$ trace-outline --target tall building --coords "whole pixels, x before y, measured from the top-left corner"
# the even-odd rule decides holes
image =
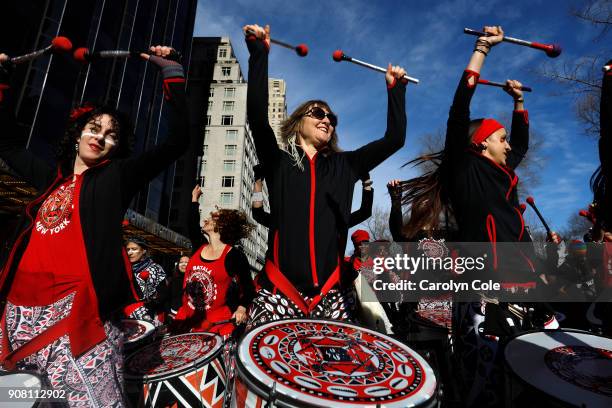
[[[269,78],[268,84],[269,96],[268,116],[270,124],[276,136],[278,145],[282,145],[280,137],[280,130],[282,122],[287,118],[286,93],[286,84],[284,80],[280,79]]]
[[[205,218],[217,207],[244,210],[257,227],[248,239],[243,240],[243,247],[252,269],[262,268],[265,257],[267,230],[253,221],[251,213],[251,202],[254,181],[253,166],[258,163],[253,139],[246,116],[246,106],[247,84],[228,37],[193,38],[192,69],[190,73],[190,93],[195,92],[196,83],[200,88],[197,95],[204,95],[199,106],[192,104],[192,110],[203,119],[204,142],[201,159],[200,171],[203,194],[201,201],[201,217]],[[269,211],[267,195],[264,190],[265,208]]]
[[[126,113],[133,123],[136,136],[135,154],[139,153],[163,140],[167,127],[167,109],[161,90],[161,79],[158,71],[149,64],[137,58],[101,61],[90,65],[82,65],[74,61],[70,55],[49,55],[17,67],[11,81],[12,94],[8,102],[17,119],[18,129],[28,149],[42,157],[51,160],[53,156],[53,145],[62,136],[71,107],[86,101],[111,105]],[[4,1],[0,5],[0,16],[19,24],[0,24],[0,34],[4,40],[2,52],[12,55],[18,55],[47,46],[53,37],[60,35],[68,37],[75,47],[87,47],[92,50],[119,49],[146,50],[149,45],[163,44],[172,46],[184,55],[183,64],[188,67],[197,4],[197,0],[166,0],[151,2],[139,0],[48,0],[29,2]],[[152,230],[168,224],[176,168],[172,166],[140,191],[131,205],[132,209],[147,218]],[[15,216],[5,212],[1,217],[8,219]]]

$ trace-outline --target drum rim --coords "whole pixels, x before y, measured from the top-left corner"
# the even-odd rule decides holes
[[[240,357],[241,346],[256,335],[255,333],[273,326],[281,324],[304,322],[312,322],[334,324],[342,326],[347,326],[360,329],[381,337],[385,338],[410,350],[411,354],[423,368],[424,373],[426,373],[426,380],[422,383],[420,388],[424,388],[426,383],[433,381],[433,391],[429,397],[420,401],[410,401],[412,407],[427,407],[432,401],[436,401],[439,386],[438,379],[431,365],[417,352],[407,345],[389,336],[371,329],[356,324],[339,321],[324,319],[310,318],[298,319],[294,318],[292,319],[284,319],[269,322],[256,327],[244,335],[236,347],[236,354],[235,358],[237,374],[242,381],[246,384],[250,391],[265,399],[271,390],[271,386],[256,378],[253,372],[246,367]],[[276,404],[283,407],[319,407],[322,405],[316,405],[311,401],[299,400],[300,404],[296,405],[291,404],[295,399],[288,400],[289,395],[279,392],[279,388],[277,388]],[[363,406],[363,402],[346,401],[329,399],[329,400],[303,392],[297,391],[302,395],[321,401],[335,404],[339,407],[348,408],[354,408]],[[389,401],[379,400],[380,406],[391,407],[404,407],[408,400]],[[283,388],[284,384],[277,382],[272,382],[277,384],[277,387]],[[413,395],[408,398],[411,399],[417,395]],[[296,390],[289,389],[293,392]]]
[[[140,319],[121,319],[120,323],[123,324],[124,321],[137,322],[145,326],[149,326],[143,335],[135,339],[131,340],[125,339],[123,343],[125,344],[123,345],[132,345],[147,337],[153,333],[155,331],[156,327],[154,324],[148,321]]]
[[[217,358],[223,352],[224,342],[222,337],[216,333],[204,332],[196,332],[192,333],[185,333],[169,336],[165,336],[130,353],[124,360],[124,378],[127,380],[139,380],[147,383],[161,381],[179,376],[192,370],[201,368]],[[190,363],[171,370],[156,374],[142,374],[138,375],[132,374],[127,369],[127,363],[131,358],[145,349],[161,344],[166,339],[183,336],[188,335],[207,335],[217,339],[217,346],[207,355],[195,360]]]
[[[612,341],[612,338],[595,334],[588,331],[578,329],[566,328],[558,328],[554,329],[547,329],[531,330],[520,333],[513,336],[504,342],[502,352],[504,372],[510,373],[511,377],[522,385],[532,389],[534,389],[552,399],[555,403],[570,407],[574,407],[576,405],[549,393],[548,391],[541,389],[530,383],[515,372],[513,368],[512,368],[506,355],[506,348],[511,341],[528,334],[560,332],[584,334],[607,339]]]

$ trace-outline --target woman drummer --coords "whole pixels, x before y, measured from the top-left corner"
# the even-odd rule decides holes
[[[244,29],[250,55],[247,100],[247,112],[253,134],[259,162],[266,166],[265,179],[270,197],[270,224],[265,269],[259,282],[262,286],[249,313],[250,325],[291,317],[315,316],[324,318],[349,319],[353,317],[354,299],[349,285],[340,286],[340,273],[342,257],[346,243],[354,185],[356,181],[398,150],[404,145],[406,130],[405,101],[405,84],[399,80],[405,73],[403,68],[389,65],[385,76],[388,98],[387,130],[385,136],[354,151],[340,152],[338,148],[337,117],[325,101],[313,100],[302,103],[283,124],[281,129],[282,149],[278,146],[268,119],[268,53],[270,49],[270,29],[248,24]]]
[[[141,54],[142,58],[160,68],[166,102],[172,108],[168,137],[159,137],[163,142],[136,157],[129,157],[132,138],[128,123],[123,114],[110,107],[88,105],[73,111],[64,137],[60,142],[55,169],[25,148],[18,132],[10,132],[15,126],[6,106],[0,105],[0,156],[12,169],[41,193],[25,208],[26,214],[8,259],[0,275],[0,299],[8,299],[1,310],[0,339],[0,364],[6,369],[33,369],[44,375],[52,388],[66,391],[65,397],[70,405],[103,406],[124,406],[121,333],[115,322],[124,306],[136,300],[136,293],[131,281],[122,235],[122,221],[132,197],[152,179],[182,155],[189,147],[183,68],[173,57],[176,53],[169,47],[151,47],[151,54]]]
[[[175,317],[175,325],[182,330],[214,332],[228,338],[237,326],[247,322],[247,309],[253,298],[255,291],[247,258],[238,246],[241,239],[246,238],[253,228],[242,211],[227,209],[218,209],[203,221],[200,237],[204,232],[208,241],[201,245],[202,239],[192,238],[192,245],[196,250],[187,263],[183,287],[183,302]],[[196,185],[192,194],[192,201],[195,211],[192,210],[191,223],[197,225],[199,218],[197,207],[198,199],[202,193],[200,187]]]

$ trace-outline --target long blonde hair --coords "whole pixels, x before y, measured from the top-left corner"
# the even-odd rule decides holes
[[[305,153],[300,154],[297,149],[297,138],[298,134],[301,130],[302,122],[304,116],[311,108],[317,106],[325,109],[330,112],[332,111],[327,102],[320,100],[310,100],[303,103],[295,109],[293,113],[282,123],[280,131],[280,136],[282,144],[281,148],[293,158],[295,165],[302,170],[304,170],[302,162]],[[325,155],[340,151],[338,144],[338,137],[335,126],[330,140],[326,146],[321,152]]]

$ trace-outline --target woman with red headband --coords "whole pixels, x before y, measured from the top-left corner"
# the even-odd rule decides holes
[[[389,65],[385,76],[388,100],[387,128],[385,136],[353,151],[340,152],[337,146],[337,117],[326,102],[319,100],[308,101],[300,105],[282,125],[280,134],[283,146],[279,147],[268,119],[268,53],[270,49],[270,31],[268,26],[246,25],[244,30],[250,55],[247,101],[247,113],[253,134],[259,161],[266,166],[265,178],[270,200],[270,227],[265,268],[258,282],[262,286],[249,312],[250,324],[254,325],[289,317],[315,316],[324,318],[351,319],[355,303],[352,289],[340,282],[341,263],[347,237],[355,182],[398,150],[404,145],[406,133],[405,98],[405,85],[400,79],[406,74],[403,68]]]
[[[122,334],[116,323],[123,307],[137,299],[123,242],[122,220],[132,198],[147,183],[184,153],[189,145],[183,67],[173,59],[174,51],[168,47],[157,46],[140,56],[160,69],[166,102],[171,110],[169,133],[162,143],[136,157],[129,157],[132,137],[126,117],[112,108],[88,106],[75,110],[71,116],[64,138],[60,141],[57,157],[57,167],[53,168],[25,148],[18,132],[10,132],[14,125],[6,106],[0,106],[1,135],[0,140],[0,157],[26,181],[42,193],[26,207],[23,224],[0,276],[0,299],[7,299],[1,310],[0,335],[0,365],[7,369],[27,369],[37,371],[54,390],[64,390],[69,406],[108,407],[124,406]]]

